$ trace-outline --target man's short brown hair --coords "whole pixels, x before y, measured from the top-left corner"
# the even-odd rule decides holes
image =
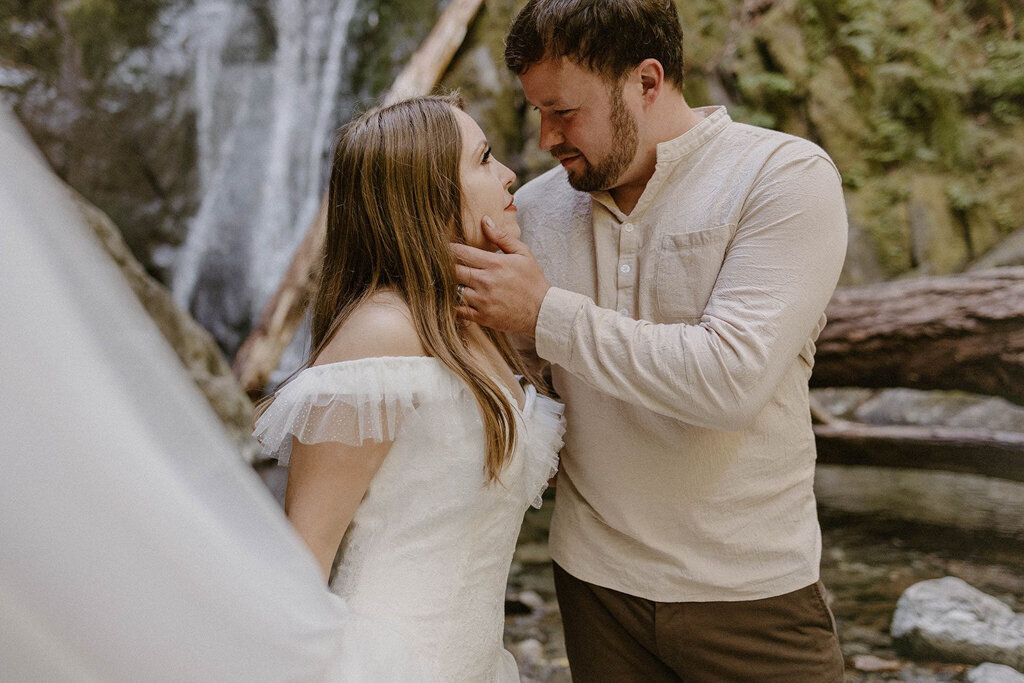
[[[564,57],[615,82],[646,58],[655,58],[662,64],[666,79],[681,89],[683,82],[683,36],[674,0],[529,0],[513,21],[505,40],[505,60],[508,67],[517,74],[523,74],[532,65],[545,59]]]

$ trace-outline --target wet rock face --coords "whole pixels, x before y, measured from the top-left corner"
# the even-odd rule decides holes
[[[1016,613],[1004,603],[974,588],[962,580],[954,577],[946,577],[921,582],[908,588],[900,598],[892,622],[891,633],[898,649],[916,658],[972,663],[988,662],[1006,665],[1018,669],[1024,668],[1024,615]]]
[[[139,0],[129,3],[95,0],[70,3],[42,0],[0,12],[0,89],[60,177],[105,211],[120,228],[131,250],[152,272],[161,270],[149,257],[160,244],[175,244],[183,238],[187,218],[195,211],[194,132],[187,83],[186,36],[181,33],[179,19],[191,2],[168,0]]]

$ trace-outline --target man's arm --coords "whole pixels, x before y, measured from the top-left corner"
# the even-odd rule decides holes
[[[552,287],[542,299],[535,326],[537,353],[598,389],[622,400],[698,426],[729,430],[741,429],[750,423],[775,392],[783,374],[815,332],[837,281],[845,255],[846,219],[840,180],[830,161],[816,155],[786,163],[752,191],[699,324],[659,324],[629,319],[611,310],[599,308],[589,297]],[[485,279],[474,266],[468,274],[489,287],[500,282],[506,289],[504,295],[526,310],[534,289],[515,278],[530,276],[525,268],[503,269],[502,254],[496,254]],[[490,291],[483,309],[468,299],[482,323],[503,327],[502,306],[488,307],[496,294]],[[515,244],[491,240],[523,259],[530,255]]]

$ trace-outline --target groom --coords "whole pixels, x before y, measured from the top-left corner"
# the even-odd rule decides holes
[[[575,681],[842,681],[843,661],[819,577],[820,535],[813,492],[815,446],[809,417],[808,388],[816,339],[845,255],[846,219],[839,173],[826,153],[809,141],[732,121],[723,107],[690,108],[683,97],[682,32],[672,0],[530,0],[509,28],[505,57],[541,118],[540,145],[561,164],[516,193],[523,242],[489,226],[487,233],[503,254],[455,246],[465,305],[459,313],[472,321],[534,338],[536,354],[550,365],[553,385],[567,406],[568,428],[549,543],[572,673]]]

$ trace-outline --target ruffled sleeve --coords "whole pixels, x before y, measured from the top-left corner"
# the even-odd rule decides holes
[[[378,357],[314,366],[304,370],[278,391],[273,402],[256,422],[253,434],[261,444],[263,456],[277,459],[282,466],[290,460],[293,437],[305,444],[335,442],[358,446],[368,441],[377,443],[394,440],[406,418],[427,401],[455,402],[464,390],[461,382],[434,357]]]
[[[531,405],[525,416],[527,431],[527,458],[524,475],[525,490],[528,500],[533,507],[541,508],[543,494],[547,487],[549,479],[558,472],[558,455],[563,445],[563,437],[565,430],[564,413],[564,404],[542,395],[534,394],[531,398]],[[536,391],[531,387],[531,393]]]

